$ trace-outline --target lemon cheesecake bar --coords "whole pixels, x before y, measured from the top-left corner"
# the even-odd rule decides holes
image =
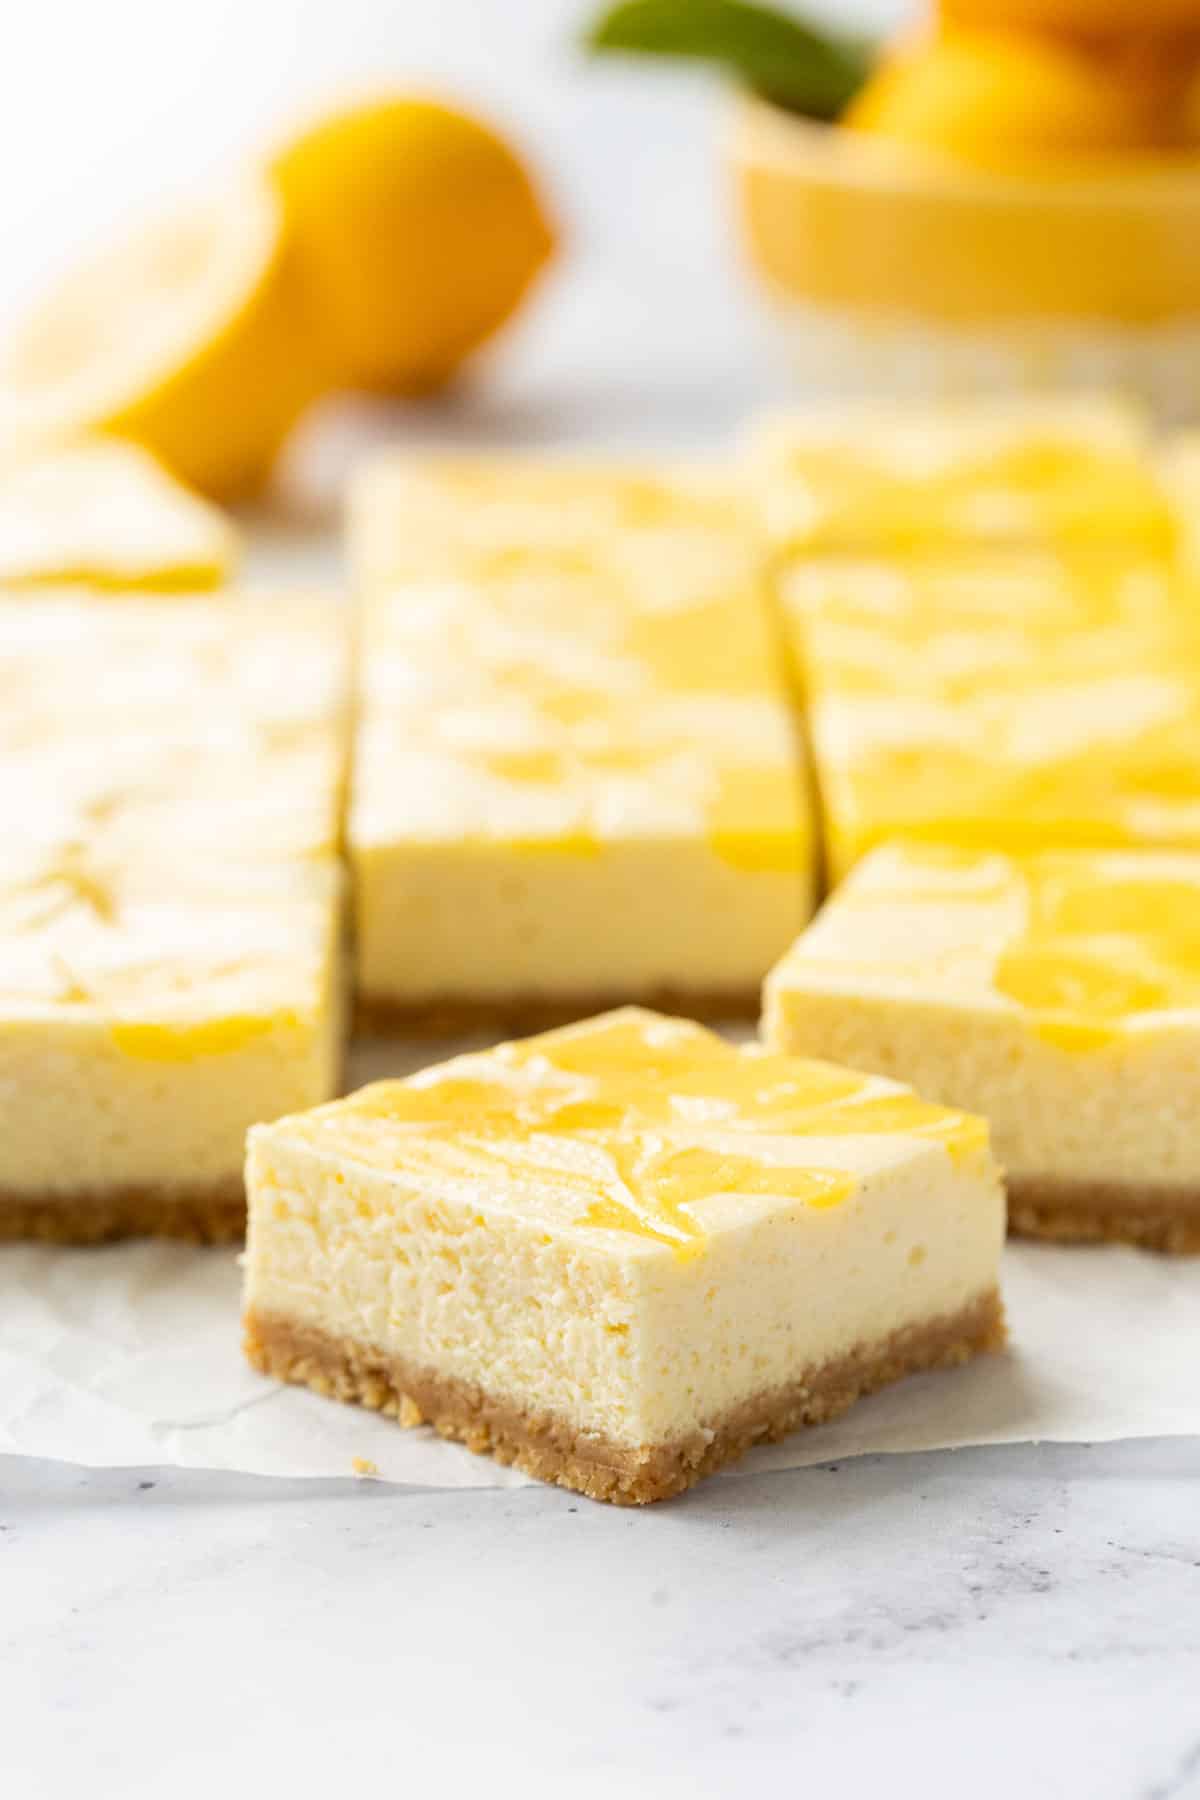
[[[870,848],[893,837],[1008,848],[1078,844],[1200,845],[1200,675],[1194,605],[1167,562],[1115,553],[1014,551],[1003,554],[963,551],[890,558],[835,556],[800,561],[779,579],[780,602],[804,689],[832,873],[839,878]]]
[[[486,1019],[529,1023],[627,999],[684,1002],[689,1010],[743,1012],[763,972],[811,908],[811,830],[790,712],[770,633],[761,544],[744,502],[709,474],[503,460],[388,461],[369,474],[355,500],[352,534],[364,672],[348,838],[354,874],[359,1002],[365,1016],[423,1027]]]
[[[248,1157],[249,1230],[245,1274],[246,1352],[263,1371],[434,1429],[537,1476],[603,1499],[633,1504],[670,1497],[765,1439],[832,1417],[862,1394],[915,1370],[960,1362],[1004,1341],[997,1282],[1005,1203],[982,1120],[927,1104],[901,1085],[830,1066],[735,1048],[693,1024],[627,1008],[569,1028],[468,1056],[251,1132]]]
[[[1120,544],[1157,552],[1169,547],[1173,530],[1170,506],[1156,472],[1147,420],[1141,412],[1115,399],[1082,397],[1041,400],[1032,398],[904,407],[843,404],[763,417],[749,432],[744,464],[773,544],[783,551],[844,549],[879,552],[957,546]]]
[[[0,585],[75,583],[112,590],[182,592],[214,587],[230,576],[237,554],[236,530],[220,511],[181,486],[146,450],[112,439],[97,439],[48,451],[35,458],[0,467]]]
[[[100,856],[81,851],[0,879],[0,1234],[89,1243],[140,1232],[213,1241],[241,1237],[245,1216],[242,1164],[245,1133],[253,1123],[322,1101],[335,1091],[341,1062],[338,874],[330,866],[229,869],[107,868]]]
[[[243,1227],[242,1143],[249,1124],[329,1098],[340,1066],[341,876],[335,856],[345,755],[344,650],[335,608],[280,598],[263,603],[231,594],[176,603],[50,594],[0,600],[0,780],[6,799],[6,832],[0,848],[0,1235],[88,1241],[147,1231],[207,1239],[234,1237]]]
[[[775,1052],[833,1057],[914,1084],[933,1099],[985,1113],[1008,1178],[1012,1225],[1020,1232],[1067,1239],[1119,1239],[1166,1250],[1200,1252],[1200,1129],[1193,1104],[1200,1041],[1200,855],[1149,851],[1053,851],[1017,856],[920,846],[881,848],[862,863],[766,981],[764,1038]]]

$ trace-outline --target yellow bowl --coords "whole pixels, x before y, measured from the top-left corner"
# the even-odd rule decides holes
[[[761,101],[746,100],[738,107],[731,152],[746,244],[784,332],[788,357],[806,385],[827,391],[861,390],[892,398],[921,394],[1112,387],[1148,401],[1161,416],[1200,417],[1200,155],[1149,155],[998,173],[789,115]]]

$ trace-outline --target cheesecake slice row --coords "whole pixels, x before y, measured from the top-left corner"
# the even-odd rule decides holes
[[[246,1172],[250,1212],[245,1271],[245,1345],[252,1363],[269,1374],[437,1431],[536,1476],[601,1499],[633,1505],[671,1497],[760,1443],[835,1416],[860,1396],[912,1372],[957,1364],[1004,1342],[997,1269],[1004,1230],[1004,1196],[982,1119],[924,1103],[904,1085],[825,1064],[734,1048],[697,1025],[629,1008],[574,1026],[464,1057],[252,1131]]]
[[[346,822],[361,1017],[413,1029],[540,1023],[631,998],[708,1014],[753,1012],[760,983],[811,914],[820,849],[795,722],[803,693],[823,806],[826,872],[838,881],[875,845],[893,840],[1022,855],[1040,847],[1200,845],[1200,681],[1189,560],[1163,548],[1196,489],[1181,448],[1166,487],[1152,484],[1145,432],[1113,408],[1078,415],[855,423],[853,439],[791,424],[749,482],[692,468],[500,458],[383,458],[357,488],[350,532],[357,606],[352,624],[323,601],[38,592],[0,570],[0,779],[3,788],[0,1187],[6,1231],[101,1236],[148,1221],[227,1236],[240,1218],[239,1129],[329,1096],[339,1043],[336,949],[350,640],[358,651],[355,769]],[[40,569],[181,580],[183,536],[128,527],[145,560],[118,555],[122,518],[142,518],[152,490],[117,445],[71,451],[24,478],[27,525],[38,493],[109,495],[105,503],[44,502],[61,524]],[[1115,532],[1103,546],[1087,523],[1104,515]],[[191,1225],[210,1199],[222,1223]],[[776,637],[791,639],[792,683]]]

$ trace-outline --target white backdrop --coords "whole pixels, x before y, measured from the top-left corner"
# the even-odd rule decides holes
[[[383,84],[427,85],[485,108],[526,143],[555,189],[579,239],[601,254],[619,239],[623,254],[691,264],[712,248],[715,210],[708,170],[713,82],[703,75],[647,66],[641,83],[629,83],[611,62],[589,66],[577,47],[581,25],[596,11],[596,0],[104,0],[7,0],[0,76],[0,317],[29,294],[45,271],[130,212],[178,191],[337,94]],[[893,18],[905,0],[823,0],[816,10],[855,24]]]

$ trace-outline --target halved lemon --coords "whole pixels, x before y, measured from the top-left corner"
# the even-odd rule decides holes
[[[0,459],[6,460],[92,432],[128,437],[151,451],[192,486],[214,497],[236,498],[262,485],[282,441],[302,410],[328,383],[316,359],[278,202],[268,183],[255,176],[181,206],[63,277],[0,348]]]

